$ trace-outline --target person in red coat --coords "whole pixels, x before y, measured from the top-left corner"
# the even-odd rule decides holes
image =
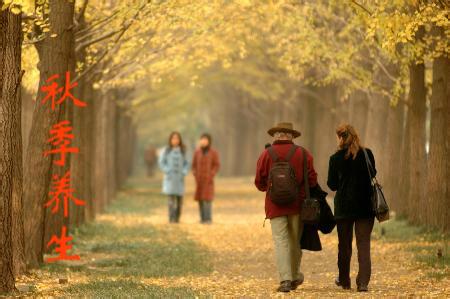
[[[212,221],[212,201],[214,197],[214,178],[220,167],[219,156],[217,151],[211,147],[211,136],[205,132],[200,138],[199,144],[200,144],[199,148],[195,151],[192,164],[192,171],[196,181],[196,187],[195,198],[199,203],[201,223],[210,224]]]
[[[301,257],[302,253],[299,244],[303,229],[303,224],[300,218],[300,211],[301,205],[305,197],[304,183],[304,179],[308,179],[310,188],[317,186],[317,174],[313,166],[313,158],[309,151],[305,150],[307,161],[307,168],[308,178],[304,178],[303,170],[304,164],[304,158],[303,153],[300,147],[293,149],[294,146],[293,139],[302,135],[298,131],[293,129],[292,123],[281,123],[267,131],[275,139],[271,147],[279,159],[285,159],[290,151],[294,150],[292,157],[289,161],[294,170],[299,187],[298,198],[291,203],[286,205],[277,205],[271,200],[268,188],[269,173],[274,162],[269,152],[269,148],[265,149],[258,159],[255,181],[256,187],[261,191],[266,192],[265,201],[265,205],[266,219],[270,219],[272,235],[274,242],[277,268],[279,273],[280,281],[280,285],[277,290],[281,292],[288,292],[295,289],[303,283],[304,277],[300,270]]]

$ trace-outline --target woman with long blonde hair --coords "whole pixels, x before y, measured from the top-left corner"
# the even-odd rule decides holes
[[[370,199],[372,194],[371,181],[366,163],[364,149],[366,152],[376,175],[375,162],[374,157],[371,150],[362,146],[358,135],[354,127],[348,124],[342,124],[336,130],[338,149],[330,158],[329,163],[328,179],[327,183],[330,189],[336,192],[334,200],[335,216],[337,224],[338,236],[339,241],[338,248],[338,261],[339,275],[336,279],[335,283],[339,286],[345,289],[351,289],[350,268],[350,264],[352,251],[353,228],[355,231],[358,256],[359,270],[356,279],[357,291],[367,291],[371,273],[370,240],[374,222],[374,215]]]

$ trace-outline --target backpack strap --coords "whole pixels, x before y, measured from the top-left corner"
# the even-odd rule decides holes
[[[287,162],[290,162],[298,147],[294,144],[293,144],[284,160]],[[268,147],[268,151],[273,161],[276,162],[280,160],[279,156],[278,156],[273,148],[273,146],[269,146],[271,147]]]
[[[294,144],[293,144],[288,153],[285,159],[287,161],[285,162],[290,162],[290,161],[295,153],[297,149],[297,146]]]
[[[310,198],[310,193],[309,178],[307,166],[307,155],[305,150],[302,146],[301,148],[302,150],[302,154],[304,158],[303,165],[303,175],[305,190],[306,199]]]
[[[269,148],[267,149],[270,155],[272,160],[275,162],[277,162],[279,159],[278,155],[276,153],[273,148],[273,146],[269,146],[271,147],[267,147]]]

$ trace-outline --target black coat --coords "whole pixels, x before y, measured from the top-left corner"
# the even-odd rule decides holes
[[[331,233],[334,228],[336,224],[333,214],[326,200],[327,193],[323,191],[318,184],[317,186],[311,189],[311,197],[319,200],[320,206],[320,220],[318,224],[305,224],[303,230],[302,236],[300,241],[300,245],[301,249],[313,251],[318,251],[322,250],[320,239],[318,232],[319,230],[325,234]]]
[[[370,198],[372,193],[372,189],[365,159],[364,151],[359,150],[355,159],[351,157],[345,158],[346,149],[338,151],[330,157],[329,164],[328,180],[327,184],[332,191],[337,191],[334,200],[334,214],[336,219],[356,219],[369,218],[374,216],[371,205]],[[371,162],[376,174],[375,161],[371,149],[366,149]]]

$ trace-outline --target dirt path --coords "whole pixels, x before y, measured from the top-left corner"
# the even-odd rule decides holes
[[[189,194],[186,197],[180,229],[187,234],[189,238],[212,251],[213,273],[206,276],[196,276],[168,279],[174,284],[182,284],[206,294],[233,296],[256,296],[260,297],[275,296],[274,290],[278,282],[278,277],[274,262],[274,257],[269,220],[263,228],[264,212],[263,194],[254,190],[251,179],[230,179],[219,181],[217,188],[217,199],[214,203],[214,223],[210,225],[199,225],[198,207]],[[413,264],[411,254],[401,250],[401,244],[389,244],[375,241],[372,246],[373,272],[369,295],[373,296],[426,295],[450,293],[449,283],[435,283],[424,278],[423,272]],[[334,279],[337,272],[336,260],[337,254],[337,237],[334,231],[331,235],[320,235],[324,250],[320,252],[304,252],[302,267],[305,277],[305,285],[289,295],[304,297],[347,297],[360,295],[353,291],[342,291],[334,285]],[[151,222],[162,226],[167,225],[166,207],[157,210],[150,218]],[[352,279],[356,276],[357,263],[354,257],[352,268]],[[163,284],[167,282],[165,277]]]
[[[265,297],[282,296],[274,291],[278,283],[269,220],[264,227],[263,194],[254,190],[251,179],[220,179],[217,185],[217,197],[213,207],[213,225],[203,225],[199,223],[198,207],[192,198],[192,187],[188,189],[180,224],[171,225],[167,224],[167,211],[164,197],[156,194],[158,185],[148,188],[146,179],[141,179],[123,192],[113,210],[99,216],[96,222],[78,232],[76,251],[81,252],[82,260],[79,264],[53,265],[35,272],[22,281],[35,283],[39,295],[56,295],[108,296],[115,295],[169,297],[201,296],[232,297]],[[429,296],[450,297],[450,280],[444,279],[439,281],[428,278],[414,261],[410,252],[403,250],[404,244],[374,241],[372,245],[373,273],[369,294],[359,294],[355,290],[344,291],[336,287],[333,282],[336,274],[337,236],[333,233],[321,237],[323,248],[321,252],[304,252],[302,267],[306,282],[297,290],[284,296],[305,298],[332,297]],[[54,280],[63,274],[70,277],[68,285],[55,285]],[[352,269],[353,282],[357,265],[354,257]],[[110,288],[118,288],[112,294]],[[192,181],[188,180],[187,185],[192,186]],[[170,244],[181,244],[185,244],[181,247]],[[145,210],[156,204],[156,208]],[[139,288],[141,293],[133,293]]]

